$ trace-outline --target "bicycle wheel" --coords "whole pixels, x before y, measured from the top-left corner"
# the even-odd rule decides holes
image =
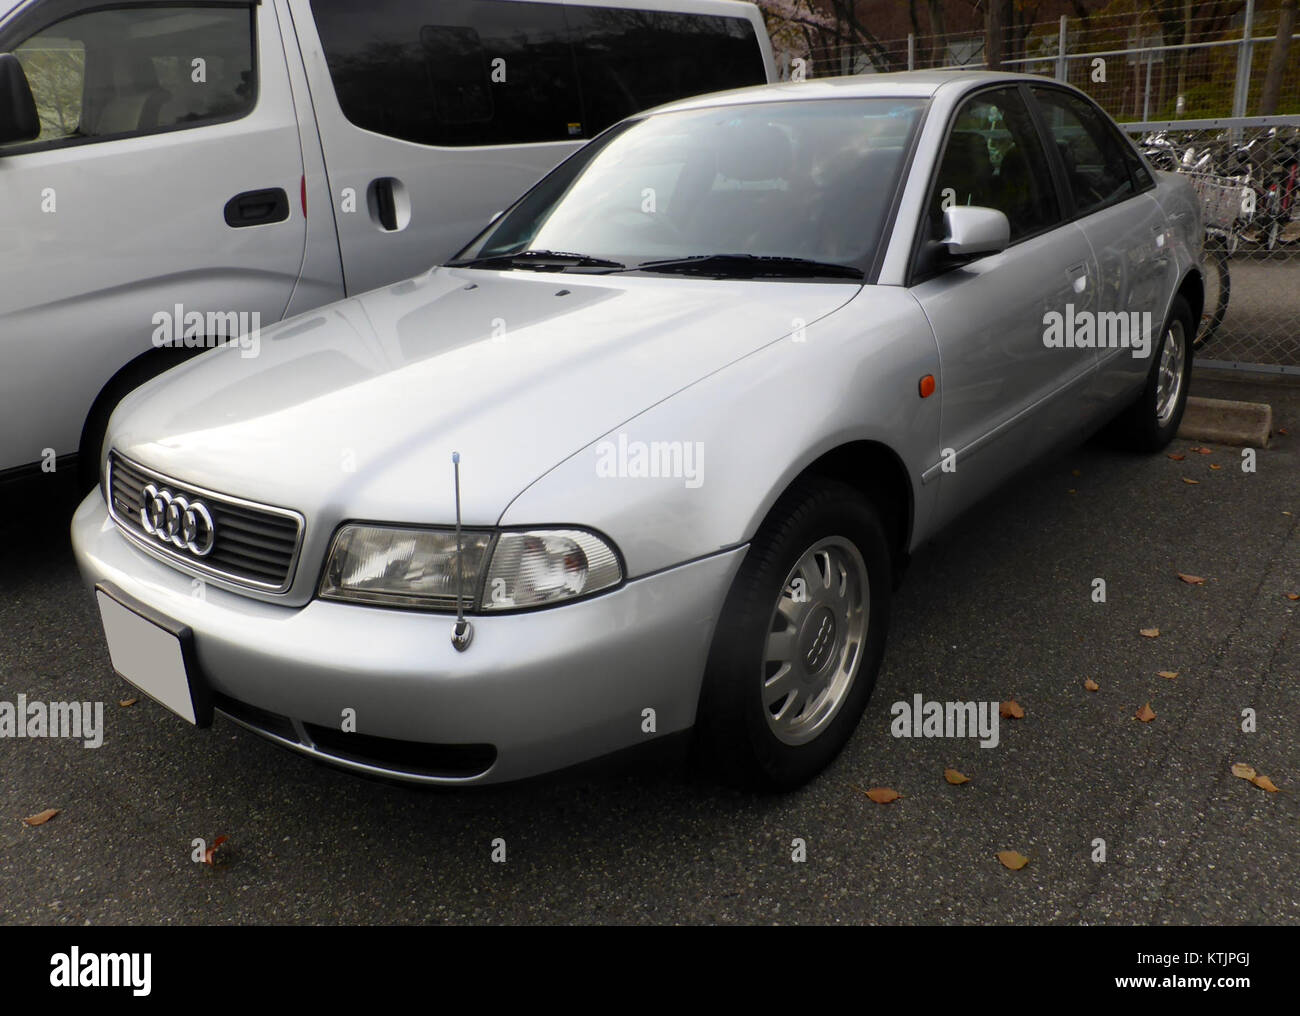
[[[1225,238],[1218,235],[1207,235],[1204,252],[1205,271],[1204,282],[1205,296],[1201,318],[1193,346],[1199,350],[1207,343],[1222,323],[1226,314],[1230,293],[1229,256]]]

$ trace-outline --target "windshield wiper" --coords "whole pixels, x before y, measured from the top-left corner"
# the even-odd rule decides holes
[[[527,268],[545,271],[562,271],[573,268],[615,270],[622,270],[627,267],[621,262],[574,253],[545,250],[526,250],[520,252],[488,256],[465,260],[448,262],[449,267],[500,269]]]
[[[796,257],[727,253],[723,254],[706,254],[643,262],[634,267],[636,271],[695,273],[716,276],[754,277],[763,276],[812,277],[824,276],[863,280],[864,272],[854,266]]]

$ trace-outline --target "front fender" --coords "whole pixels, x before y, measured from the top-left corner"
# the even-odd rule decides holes
[[[938,456],[939,398],[920,399],[917,384],[924,374],[940,374],[936,342],[920,307],[906,290],[896,287],[868,287],[838,311],[715,372],[595,440],[532,483],[505,509],[501,525],[578,524],[607,533],[621,549],[632,578],[748,542],[781,493],[815,460],[845,443],[870,440],[890,448],[905,466],[913,489],[912,546],[928,533],[935,485],[922,489],[920,472]]]

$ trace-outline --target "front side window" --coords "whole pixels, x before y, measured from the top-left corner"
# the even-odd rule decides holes
[[[458,255],[457,263],[530,251],[558,251],[611,260],[635,269],[650,261],[736,254],[768,258],[795,258],[864,267],[874,255],[924,103],[918,100],[846,99],[736,105],[662,114],[634,122],[603,137],[558,168]]]
[[[1062,218],[1045,153],[1025,103],[1014,87],[981,92],[967,100],[957,113],[944,150],[929,206],[929,226],[931,238],[940,239],[943,234],[943,212],[953,205],[983,206],[1000,210],[1008,217],[1011,242],[1043,231],[1060,222]]]
[[[186,6],[171,7],[124,8],[104,10],[71,17],[33,35],[14,49],[32,90],[42,129],[36,140],[5,146],[5,150],[84,142],[147,134],[235,118],[251,111],[256,98],[251,8]]]
[[[1085,214],[1125,199],[1135,192],[1125,152],[1128,145],[1098,109],[1085,99],[1060,89],[1034,87],[1032,91],[1046,122],[1065,167],[1067,179],[1078,214]]]

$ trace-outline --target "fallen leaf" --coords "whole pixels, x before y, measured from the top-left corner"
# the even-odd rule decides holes
[[[1177,678],[1179,675],[1179,671],[1160,671],[1156,673],[1163,678],[1172,680]]]
[[[1156,714],[1152,709],[1148,701],[1135,715],[1137,719],[1145,723],[1150,722],[1156,718]]]
[[[1094,692],[1098,691],[1100,687],[1098,683],[1090,678],[1085,680],[1084,685],[1085,689],[1090,692]]]
[[[999,715],[1003,718],[1020,719],[1024,717],[1025,713],[1024,709],[1013,699],[1000,703]]]
[[[133,706],[139,701],[137,697],[133,697],[125,699],[119,701],[119,706],[124,708]]]
[[[22,820],[27,826],[34,827],[42,825],[49,821],[60,813],[60,809],[46,809],[36,814]]]
[[[1284,436],[1288,433],[1287,429],[1285,427],[1281,427],[1275,432]]]
[[[1200,481],[1186,477],[1181,478],[1185,484],[1192,485],[1198,485]]]
[[[1177,461],[1181,461],[1185,460],[1185,455],[1181,454],[1168,454],[1167,457],[1172,460]]]
[[[1269,777],[1261,775],[1257,775],[1251,781],[1254,785],[1268,792],[1279,792],[1279,788],[1275,786]]]
[[[1139,634],[1145,637],[1152,638],[1157,638],[1160,634],[1160,630],[1157,628],[1145,628],[1140,630]]]
[[[1282,514],[1286,516],[1292,516],[1293,513],[1290,511],[1283,511]]]
[[[1212,470],[1220,470],[1224,467],[1217,463],[1213,463],[1208,467]]]
[[[1204,585],[1206,580],[1202,577],[1183,573],[1178,573],[1178,577],[1185,583],[1193,585]]]
[[[205,850],[204,863],[211,865],[215,863],[214,859],[216,852],[220,846],[228,840],[228,837],[223,835],[216,838],[211,846]]]
[[[1067,493],[1073,495],[1077,493],[1076,489],[1071,488],[1067,490]]]
[[[1205,447],[1194,447],[1189,450],[1204,455],[1212,454],[1212,449]]]
[[[960,785],[969,782],[969,778],[955,769],[949,768],[945,768],[944,773],[945,780],[950,784],[955,785]]]
[[[899,799],[903,796],[896,791],[890,788],[875,787],[862,792],[870,799],[874,802],[880,804],[887,804]]]
[[[1290,593],[1286,595],[1288,599],[1293,601],[1300,600],[1300,593]]]
[[[1025,867],[1030,859],[1013,850],[1005,850],[997,853],[996,856],[1002,865],[1011,870],[1019,870]]]
[[[1257,774],[1255,769],[1247,764],[1241,763],[1234,763],[1231,767],[1232,774],[1236,777],[1252,781],[1255,779]]]

